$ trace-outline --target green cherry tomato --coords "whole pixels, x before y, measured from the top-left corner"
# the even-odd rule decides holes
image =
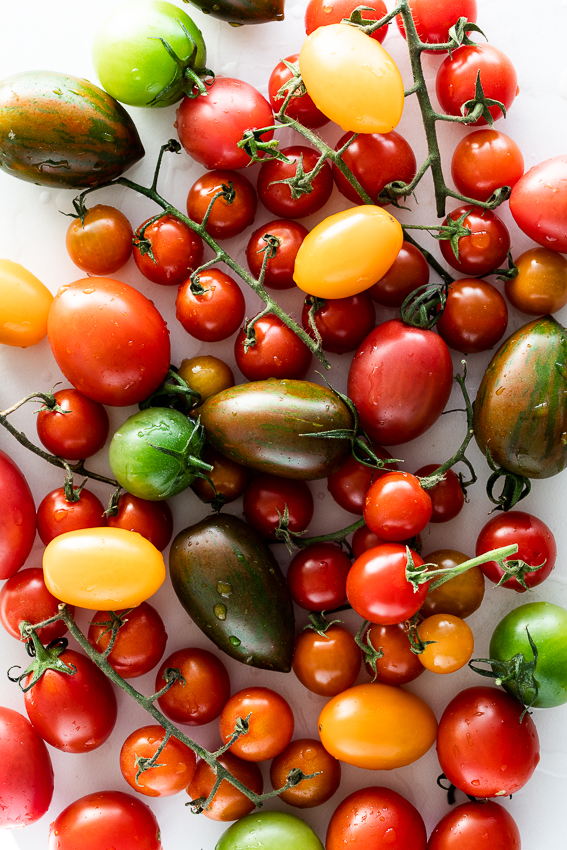
[[[492,660],[506,661],[521,653],[529,664],[533,659],[533,653],[527,635],[527,630],[536,647],[538,655],[534,675],[538,688],[537,696],[532,703],[533,707],[544,708],[561,705],[567,702],[567,612],[564,608],[548,602],[540,601],[525,604],[514,609],[505,616],[497,626],[491,638],[489,654]],[[505,688],[514,696],[518,695],[514,682],[504,683]],[[533,695],[533,690],[528,688],[524,696],[529,703]]]
[[[151,106],[162,107],[173,104],[193,88],[194,74],[205,70],[206,48],[201,32],[188,15],[175,5],[161,0],[133,0],[125,5],[120,5],[101,25],[95,34],[92,50],[93,64],[103,88],[116,99],[132,106],[147,107]]]
[[[200,469],[209,470],[210,466],[199,459],[204,442],[203,432],[201,426],[175,409],[156,407],[140,411],[129,418],[115,433],[109,448],[109,461],[113,474],[121,486],[130,493],[141,498],[153,501],[170,497],[186,489],[192,482]]]
[[[264,850],[318,850],[323,850],[323,845],[313,830],[301,819],[288,813],[271,811],[263,811],[250,814],[242,818],[228,828],[217,843],[215,850],[255,850],[260,847]]]

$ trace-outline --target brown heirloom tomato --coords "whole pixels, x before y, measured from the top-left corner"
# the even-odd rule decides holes
[[[319,774],[309,779],[303,779],[298,785],[279,794],[280,798],[289,805],[299,808],[309,808],[323,804],[334,794],[340,784],[341,774],[340,762],[329,754],[319,741],[311,739],[298,739],[291,742],[286,749],[273,760],[270,769],[270,779],[274,790],[286,785],[289,772],[296,767],[306,775]]]
[[[212,502],[216,496],[221,496],[224,502],[232,502],[241,496],[245,491],[251,476],[250,470],[218,452],[207,444],[200,458],[213,467],[207,474],[207,478],[214,484],[214,489],[206,478],[196,478],[192,485],[194,491],[204,502]]]
[[[515,261],[518,272],[517,276],[506,280],[505,285],[506,297],[515,308],[527,314],[538,316],[557,312],[567,304],[567,260],[562,254],[548,248],[536,247],[523,252]]]
[[[480,567],[473,567],[444,583],[434,590],[430,590],[420,610],[421,614],[425,617],[435,614],[451,614],[464,619],[469,616],[480,607],[484,596],[485,588],[485,582],[484,575]],[[469,560],[469,556],[455,550],[443,549],[424,555],[424,559],[431,569],[450,569]]]

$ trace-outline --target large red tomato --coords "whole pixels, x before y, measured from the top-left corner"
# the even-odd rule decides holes
[[[6,453],[0,450],[0,503],[2,507],[0,514],[0,579],[7,579],[16,573],[25,562],[32,548],[36,531],[36,513],[32,493],[23,475],[17,466]]]
[[[359,846],[365,850],[425,850],[426,844],[426,831],[424,821],[416,808],[397,792],[385,787],[374,786],[360,789],[348,796],[336,809],[330,821],[326,838],[326,850],[341,850],[348,846]]]
[[[371,439],[381,445],[391,445],[405,443],[421,435],[431,427],[441,414],[450,396],[453,372],[450,353],[444,341],[432,331],[415,328],[395,319],[381,324],[370,333],[357,351],[350,368],[347,393],[358,409],[361,425]]]
[[[434,828],[427,846],[428,850],[465,850],[470,847],[476,850],[521,850],[521,839],[517,825],[510,813],[497,803],[490,801],[463,803],[447,813]]]
[[[50,756],[45,743],[25,717],[10,708],[0,707],[0,751],[2,755],[0,762],[0,829],[29,826],[43,816],[49,807],[53,793],[54,777]]]
[[[531,168],[515,185],[510,196],[510,210],[517,224],[531,239],[549,249],[567,254],[567,155],[560,155],[547,160]]]

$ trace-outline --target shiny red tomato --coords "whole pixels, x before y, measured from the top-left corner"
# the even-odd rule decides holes
[[[219,724],[220,735],[224,744],[232,737],[238,717],[243,719],[250,715],[248,732],[236,740],[230,747],[230,752],[247,761],[257,762],[275,757],[287,747],[293,735],[294,721],[292,710],[287,702],[281,695],[266,687],[250,687],[234,694],[227,702],[220,715]]]
[[[43,408],[38,412],[36,423],[38,436],[45,448],[53,454],[68,460],[78,460],[90,457],[98,452],[105,444],[109,430],[108,414],[102,404],[89,398],[74,388],[67,388],[53,393],[57,403],[65,413]]]
[[[291,220],[277,219],[263,225],[252,233],[246,248],[246,257],[248,266],[254,277],[258,278],[264,261],[265,252],[269,253],[263,282],[266,287],[279,290],[293,288],[295,284],[293,273],[297,253],[304,239],[309,231],[301,223]]]
[[[454,281],[450,286],[442,315],[437,325],[438,332],[450,348],[469,354],[488,350],[494,347],[504,335],[508,322],[508,310],[506,301],[498,289],[486,280],[472,278],[465,278]]]
[[[347,392],[358,409],[361,426],[373,441],[384,446],[404,443],[421,435],[431,427],[441,414],[449,398],[452,386],[453,370],[450,354],[445,342],[434,332],[411,327],[398,320],[390,320],[379,325],[370,333],[357,352],[350,367]]]
[[[167,502],[163,500],[155,501],[148,501],[128,493],[122,493],[119,499],[117,512],[112,515],[107,515],[106,523],[109,527],[120,528],[137,532],[150,541],[158,550],[163,551],[171,540],[173,529],[173,518],[171,510]]]
[[[390,850],[425,850],[427,841],[425,824],[417,809],[397,792],[385,787],[372,786],[357,790],[344,799],[334,812],[329,823],[326,838],[325,850],[342,850],[345,846],[358,844],[366,850],[379,850],[386,847]]]
[[[288,118],[295,120],[307,127],[313,129],[321,127],[330,121],[316,106],[306,92],[301,95],[296,94],[292,96],[286,108],[285,113]],[[283,94],[279,94],[285,84],[293,78],[293,73],[286,63],[298,65],[298,53],[286,57],[276,65],[270,76],[268,84],[269,99],[274,112],[278,113],[282,106],[287,95],[287,89],[284,89]]]
[[[389,202],[378,197],[387,184],[398,180],[409,185],[416,173],[416,158],[410,145],[402,135],[393,130],[384,134],[358,134],[341,156],[344,162],[374,203],[383,205]],[[360,204],[363,199],[334,163],[332,169],[333,178],[338,189],[346,198],[356,204]],[[335,145],[335,150],[340,150],[354,134],[349,132],[343,135]]]
[[[330,799],[339,787],[341,776],[341,766],[339,761],[329,754],[318,740],[302,738],[291,742],[286,749],[273,760],[270,767],[270,779],[274,789],[282,787],[287,783],[287,776],[292,769],[299,768],[305,775],[318,774],[309,779],[304,779],[296,786],[281,793],[279,797],[289,805],[300,808],[309,808],[320,805]]]
[[[504,265],[511,243],[509,232],[502,220],[492,211],[469,205],[463,205],[449,213],[444,222],[445,226],[449,219],[458,220],[464,213],[468,213],[463,221],[463,226],[471,231],[470,235],[461,236],[458,240],[458,255],[457,257],[449,240],[441,240],[440,245],[441,252],[446,262],[462,274],[473,276],[483,276]]]
[[[365,633],[364,638],[365,643],[369,643],[376,650],[382,650],[382,656],[375,661],[375,673],[367,663],[366,669],[372,680],[380,683],[392,685],[402,685],[414,680],[424,672],[425,668],[421,663],[418,656],[412,651],[406,623],[401,623],[387,625],[371,624]]]
[[[206,817],[212,820],[224,822],[237,820],[253,811],[256,804],[228,781],[223,779],[220,784],[211,802],[202,813]],[[218,757],[217,761],[252,791],[261,795],[263,791],[263,777],[259,767],[256,763],[242,760],[228,751]],[[212,767],[204,760],[199,760],[193,779],[186,790],[191,800],[202,798],[207,799],[215,784],[217,776]]]
[[[443,44],[449,42],[449,31],[461,17],[465,17],[469,21],[475,24],[477,17],[477,5],[476,0],[410,0],[409,6],[418,35],[421,41],[431,44]],[[401,34],[406,37],[405,29],[402,18],[399,14],[396,19],[397,25]],[[434,53],[438,55],[438,51],[425,51],[430,53]]]
[[[357,679],[362,659],[361,652],[351,633],[341,625],[333,624],[328,627],[322,635],[310,628],[304,629],[296,638],[292,663],[292,669],[299,680],[308,690],[321,696],[332,697],[351,687]]]
[[[313,320],[320,336],[323,350],[331,353],[342,354],[356,350],[368,334],[374,328],[376,320],[374,304],[366,291],[346,298],[328,299],[314,311]],[[315,335],[309,324],[309,313],[313,300],[313,296],[307,296],[303,305],[301,320],[303,326],[315,339]]]
[[[432,502],[428,492],[422,488],[417,477],[402,471],[393,471],[381,476],[372,483],[365,496],[363,514],[366,525],[380,537],[387,541],[401,541],[413,537],[421,532],[429,522],[432,512]]]
[[[521,850],[521,838],[516,822],[507,810],[494,801],[486,800],[479,803],[473,802],[466,802],[449,811],[435,827],[429,839],[427,850],[479,850]]]
[[[112,635],[112,622],[119,616],[123,621],[118,631],[112,648],[107,657],[108,662],[122,678],[129,679],[144,675],[155,667],[163,656],[168,638],[163,620],[155,608],[147,602],[143,602],[131,610],[126,609],[114,612],[98,611],[92,616],[87,636],[90,644],[99,652],[104,653],[109,646]]]
[[[518,545],[518,552],[505,560],[522,560],[527,564],[534,567],[543,565],[541,569],[533,571],[528,570],[524,576],[524,581],[528,588],[538,586],[549,576],[555,565],[557,553],[555,538],[548,526],[539,518],[523,511],[512,510],[501,514],[496,514],[484,525],[477,538],[476,551],[477,556],[496,548],[514,543]],[[504,574],[502,569],[494,560],[481,565],[484,575],[492,582],[499,582]],[[503,586],[522,593],[526,590],[515,576],[503,581]]]
[[[479,72],[485,98],[499,101],[508,110],[512,104],[519,90],[515,68],[510,60],[502,51],[490,44],[481,43],[473,45],[465,45],[452,52],[439,67],[436,78],[436,92],[442,110],[449,115],[460,116],[462,106],[468,101],[474,99],[476,82]],[[504,115],[498,105],[488,107],[494,121]],[[480,125],[488,123],[484,117],[480,117],[473,125]]]
[[[102,848],[118,847],[122,850],[162,850],[159,825],[151,809],[132,795],[117,791],[112,790],[92,793],[80,798],[69,805],[58,815],[50,826],[48,850],[75,850],[79,847],[83,850],[98,850]]]
[[[303,342],[274,314],[265,314],[254,324],[255,344],[245,348],[246,333],[242,329],[236,339],[234,349],[236,364],[248,381],[257,381],[269,378],[288,379],[304,379],[310,367],[312,357],[311,352]]]
[[[207,723],[218,717],[230,695],[230,682],[228,673],[222,661],[212,653],[207,650],[196,648],[185,648],[176,651],[166,658],[160,667],[156,677],[155,691],[161,690],[165,685],[164,673],[167,668],[178,668],[185,681],[184,685],[178,680],[158,700],[160,708],[167,717],[176,723],[193,726]]]
[[[465,499],[459,478],[450,468],[444,475],[444,479],[439,483],[427,489],[432,505],[431,522],[447,522],[456,517],[463,508]],[[429,464],[422,467],[415,472],[416,477],[426,477],[433,474],[439,468],[439,464]]]
[[[297,219],[312,215],[324,207],[332,194],[333,184],[331,167],[326,162],[311,183],[311,190],[307,192],[300,190],[296,198],[291,186],[283,181],[295,178],[296,174],[310,173],[318,162],[321,155],[315,149],[300,145],[293,145],[281,149],[281,153],[286,157],[287,162],[275,159],[266,160],[260,167],[257,180],[257,190],[259,199],[273,215],[283,218]]]
[[[225,170],[213,170],[204,174],[192,185],[187,198],[187,214],[194,222],[202,223],[214,197],[227,189],[232,189],[233,197],[230,202],[221,194],[214,202],[210,210],[205,227],[207,233],[216,240],[231,238],[241,233],[254,222],[257,205],[257,195],[253,186],[243,174]]]
[[[61,287],[54,299],[48,317],[48,335],[51,348],[59,367],[69,382],[90,398],[105,404],[127,406],[138,403],[148,397],[163,381],[170,365],[170,350],[169,333],[165,322],[151,301],[131,286],[109,278],[86,278]]]
[[[189,334],[199,340],[206,342],[217,342],[226,339],[238,330],[244,318],[246,305],[241,288],[233,278],[218,268],[211,268],[198,273],[198,281],[204,292],[200,294],[194,294],[191,289],[192,281],[190,277],[179,287],[176,301],[176,317]]]
[[[185,790],[194,776],[196,765],[196,754],[185,744],[174,736],[170,737],[160,752],[155,766],[145,770],[138,776],[138,759],[152,759],[163,742],[167,731],[160,725],[147,725],[132,732],[123,743],[120,753],[120,770],[125,780],[135,791],[150,797],[158,797],[171,796]]]
[[[422,252],[410,242],[404,241],[401,249],[389,270],[375,283],[367,291],[374,301],[386,307],[401,307],[405,299],[414,291],[420,287],[427,285],[429,281],[429,265]]]
[[[370,530],[366,524],[365,524],[354,531],[351,543],[353,551],[353,555],[355,559],[359,557],[367,550],[383,544],[387,542]]]
[[[0,579],[6,579],[15,574],[26,561],[34,543],[36,528],[36,514],[33,496],[24,476],[12,459],[0,449],[0,502],[2,506],[0,513]]]
[[[43,570],[37,566],[19,571],[6,581],[0,591],[0,621],[7,632],[15,638],[20,639],[19,623],[24,620],[32,624],[38,623],[57,615],[60,601],[48,591],[43,576]],[[37,634],[42,643],[46,644],[55,639],[63,636],[66,632],[67,628],[63,621],[59,620],[38,630]],[[70,613],[74,615],[74,606],[68,606]]]
[[[94,528],[106,525],[104,513],[105,509],[98,497],[84,487],[81,491],[77,501],[67,501],[64,486],[50,492],[43,498],[38,507],[37,514],[38,533],[45,546],[56,537],[63,533],[84,528]],[[75,487],[76,494],[79,488]]]
[[[350,455],[345,464],[336,472],[327,477],[327,488],[333,498],[343,509],[355,514],[362,515],[366,493],[373,482],[389,471],[398,469],[397,463],[389,463],[382,469],[373,468],[357,460],[354,456]],[[373,445],[372,448],[375,454],[382,460],[392,459],[390,453],[385,449],[379,446]]]
[[[308,0],[305,16],[305,30],[308,35],[321,26],[340,23],[344,19],[348,19],[353,11],[360,5],[356,0]],[[371,0],[362,4],[369,8],[362,10],[362,20],[378,21],[387,14],[386,4],[381,0]],[[388,32],[389,22],[372,32],[372,37],[382,44]]]
[[[351,561],[347,554],[335,544],[323,542],[311,544],[295,554],[288,567],[287,582],[293,601],[302,608],[312,611],[327,611],[332,610],[346,603],[346,578],[351,566]]]
[[[524,174],[524,158],[516,142],[508,136],[493,129],[486,128],[477,130],[465,136],[458,144],[453,153],[451,163],[451,172],[456,188],[461,194],[479,201],[487,201],[496,190],[504,186],[513,187]]]
[[[287,512],[289,530],[293,532],[305,531],[312,519],[314,511],[313,497],[308,482],[301,480],[295,480],[265,473],[260,473],[251,480],[244,494],[243,505],[243,513],[248,523],[264,538],[273,540],[277,539],[276,532],[281,520]]]
[[[180,220],[171,215],[165,215],[146,227],[142,238],[150,243],[151,251],[135,243],[133,254],[138,269],[145,277],[154,283],[166,286],[178,286],[197,268],[201,265],[204,247],[201,237]],[[145,221],[138,230],[144,227]]]
[[[510,199],[510,210],[516,222],[523,232],[536,242],[546,248],[562,253],[567,253],[567,231],[564,224],[567,219],[567,192],[565,188],[567,173],[567,156],[561,155],[547,160],[531,168],[518,182],[514,187]]]
[[[206,97],[184,98],[177,110],[175,126],[181,143],[191,157],[209,169],[238,169],[246,167],[251,159],[244,149],[237,146],[246,130],[272,126],[274,118],[270,104],[253,86],[241,80],[217,75],[214,82],[208,89]],[[262,141],[269,141],[273,136],[273,130],[262,134]]]
[[[28,826],[40,819],[47,811],[51,802],[54,786],[54,775],[49,752],[44,742],[27,719],[18,712],[6,707],[0,707],[0,750],[2,754],[0,765],[0,785],[1,789],[0,828],[9,829]]]
[[[80,218],[74,219],[69,226],[66,236],[66,247],[72,262],[88,274],[103,276],[114,273],[124,266],[132,253],[132,244],[133,232],[130,223],[124,214],[114,207],[98,204],[87,211],[82,222]]]

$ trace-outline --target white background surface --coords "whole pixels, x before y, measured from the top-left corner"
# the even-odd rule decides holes
[[[518,70],[520,93],[507,118],[496,125],[515,139],[523,151],[527,168],[547,158],[567,151],[567,58],[563,48],[567,21],[566,0],[479,0],[478,22],[490,41],[509,55]],[[3,9],[0,36],[0,79],[18,71],[47,68],[96,80],[89,57],[93,28],[116,6],[116,1],[25,0]],[[59,211],[70,212],[73,193],[26,184],[0,173],[0,256],[22,263],[55,293],[60,286],[82,276],[66,255],[64,237],[69,221]],[[541,763],[529,784],[510,801],[503,801],[520,826],[523,850],[560,850],[565,849],[564,812],[567,787],[567,710],[566,706],[534,714],[541,741]],[[208,48],[208,65],[218,73],[241,77],[267,94],[268,75],[278,60],[300,50],[304,36],[303,19],[306,0],[288,0],[285,22],[239,28],[208,18],[190,6],[183,7],[203,30]],[[52,808],[38,824],[11,834],[20,850],[39,850],[47,845],[48,824],[72,799],[102,788],[128,790],[117,765],[121,743],[133,729],[146,723],[145,714],[119,693],[120,719],[110,739],[97,751],[81,757],[50,750],[57,778]],[[383,783],[405,795],[421,812],[430,831],[447,809],[444,793],[434,784],[440,768],[432,750],[418,764],[390,773],[344,768],[342,786],[329,804],[302,814],[324,840],[327,822],[339,801],[356,788]],[[555,572],[531,597],[567,605],[567,538],[565,518],[565,475],[534,484],[532,494],[519,506],[545,520],[558,539],[558,561]],[[34,389],[47,390],[61,378],[46,341],[27,350],[4,347],[0,352],[0,410]],[[164,850],[211,850],[226,827],[189,813],[184,795],[151,802],[160,823]],[[252,670],[226,659],[234,691],[250,684],[267,684],[288,698],[296,715],[296,737],[316,736],[316,719],[325,700],[301,688],[294,676]],[[483,492],[484,465],[473,446],[469,453],[482,479],[471,491],[471,502],[453,523],[431,529],[424,553],[443,546],[473,553],[476,537],[491,508]],[[212,347],[194,341],[175,323],[174,292],[147,282],[131,262],[115,276],[133,285],[152,298],[165,317],[172,333],[173,363],[205,351],[232,361],[232,340]],[[448,415],[423,438],[394,451],[411,472],[424,463],[441,462],[459,445],[465,424],[461,414]],[[158,147],[174,134],[175,107],[161,110],[130,109],[146,148],[146,158],[130,172],[133,178],[149,184]],[[206,640],[187,618],[167,582],[152,600],[164,617],[169,635],[167,654],[185,645],[207,646]],[[484,657],[493,628],[504,613],[528,599],[488,587],[484,607],[469,619],[476,641],[475,655]],[[426,697],[439,717],[448,701],[463,687],[482,682],[467,669],[446,678],[426,673],[408,688]],[[8,435],[0,432],[0,447],[12,454],[28,478],[37,502],[50,490],[62,484],[61,475],[16,445]],[[168,158],[162,171],[161,192],[183,210],[188,189],[203,170],[184,154]],[[349,524],[354,518],[335,506],[323,482],[313,483],[317,509],[310,533],[321,533]],[[121,188],[101,193],[96,199],[119,206],[136,226],[155,211],[149,202]],[[172,499],[177,531],[204,516],[207,511],[190,491]],[[410,99],[398,130],[410,140],[420,161],[426,150],[414,102]],[[402,221],[435,222],[428,179],[418,189],[419,204],[400,216]],[[5,634],[0,635],[2,667],[27,663],[23,647]],[[393,54],[409,86],[405,43],[392,25],[384,46]],[[0,673],[0,702],[23,712],[23,696]],[[448,173],[451,150],[463,129],[444,125],[439,129]],[[469,384],[473,395],[490,355],[469,358]],[[507,208],[500,213],[510,227],[515,256],[532,245],[512,223]],[[217,746],[216,722],[193,731],[198,741],[211,748]],[[348,359],[333,356],[332,382],[338,388],[343,388]],[[33,438],[35,434],[31,408],[13,418]],[[423,61],[428,81],[433,82],[440,58],[427,55]],[[298,315],[302,299],[295,293],[286,293],[283,303]],[[42,546],[38,538],[27,566],[40,565]],[[143,692],[153,692],[154,673],[136,681]],[[122,409],[110,411],[112,424],[117,427],[131,411]],[[230,250],[243,262],[244,239],[230,242]],[[347,206],[336,191],[325,214]],[[528,320],[511,309],[509,332]],[[102,472],[108,467],[104,450],[90,464]],[[325,128],[325,138],[335,140],[341,135],[338,128]],[[106,502],[107,490],[93,483],[92,489]],[[272,217],[260,207],[256,225]],[[248,316],[259,309],[253,295],[249,301]],[[290,810],[278,801],[269,803],[267,808]],[[378,319],[390,318],[391,313],[378,307]],[[304,222],[310,227],[323,217],[323,213]],[[357,629],[356,617],[347,615],[344,620]],[[457,392],[448,406],[460,406]],[[288,558],[280,548],[280,559],[285,568]],[[299,612],[298,627],[304,626],[305,616]],[[240,514],[239,501],[228,509]],[[291,131],[285,131],[284,143],[291,142]]]

